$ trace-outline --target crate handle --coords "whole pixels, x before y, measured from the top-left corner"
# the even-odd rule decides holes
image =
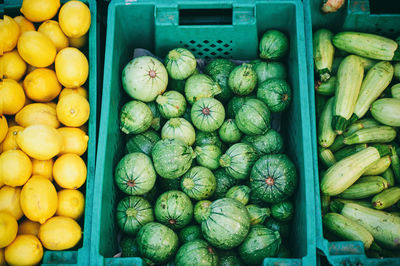
[[[233,12],[233,8],[225,8],[221,9],[179,9],[179,25],[232,25]]]
[[[348,4],[349,10],[352,13],[358,13],[373,14],[371,15],[378,14],[400,14],[400,8],[398,5],[398,0],[384,0],[386,1],[378,0],[348,0]]]

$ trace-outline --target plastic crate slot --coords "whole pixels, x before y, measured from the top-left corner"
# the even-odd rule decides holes
[[[232,8],[225,9],[183,9],[179,10],[179,25],[232,25]]]
[[[383,0],[385,1],[379,0],[369,0],[370,12],[372,14],[400,14],[400,6],[398,3],[400,2],[397,0]]]

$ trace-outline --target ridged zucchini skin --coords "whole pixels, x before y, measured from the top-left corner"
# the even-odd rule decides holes
[[[359,183],[357,182],[352,185],[340,194],[339,193],[338,197],[346,199],[361,199],[369,197],[379,193],[383,190],[385,189],[385,185],[383,182],[379,181],[369,181],[367,182],[363,182]]]
[[[384,172],[389,168],[391,163],[391,159],[389,155],[388,155],[381,158],[376,162],[369,167],[368,168],[364,173],[363,175],[367,176],[380,175]]]
[[[374,118],[374,119],[383,124],[391,126],[399,127],[400,125],[400,99],[392,98],[383,98],[375,101],[371,106],[371,113]]]
[[[344,204],[345,203],[354,203],[363,206],[367,208],[371,208],[373,207],[370,201],[368,200],[353,200],[347,199],[335,198],[334,201],[340,202]],[[335,206],[332,204],[331,203],[330,208],[332,212],[337,212],[337,210],[331,207]]]
[[[336,159],[335,159],[334,155],[331,150],[323,148],[320,149],[319,157],[322,163],[328,168],[332,166],[332,165],[336,163]]]
[[[335,151],[334,155],[337,161],[339,161],[360,151],[367,148],[368,146],[368,144],[355,144],[357,145],[352,145],[344,147],[336,152]]]
[[[327,195],[322,194],[321,197],[321,206],[322,216],[323,216],[329,212],[329,208],[330,202],[331,197]]]
[[[364,72],[366,72],[370,70],[377,62],[376,60],[373,60],[365,57],[359,56],[362,64],[364,68]]]
[[[332,152],[335,152],[341,149],[346,146],[343,141],[344,141],[344,136],[342,135],[337,135],[334,142],[329,148],[330,148]]]
[[[379,123],[372,118],[365,118],[360,120],[359,120],[351,124],[343,134],[344,137],[348,137],[349,136],[355,132],[361,129],[365,128],[369,128],[374,127],[379,125]]]
[[[334,95],[336,87],[337,78],[338,77],[334,76],[325,82],[316,81],[315,85],[315,89],[318,94],[325,96],[330,96]]]
[[[362,65],[359,57],[354,55],[349,55],[342,61],[339,67],[337,78],[335,97],[334,112],[334,117],[332,123],[332,128],[337,131],[338,134],[342,134],[342,133],[346,128],[353,113],[359,93],[364,75],[364,69]]]
[[[391,94],[393,98],[400,99],[400,83],[398,84],[396,84],[391,87]],[[400,66],[400,63],[399,64]]]
[[[368,58],[372,59],[390,61],[398,61],[399,59],[398,45],[395,41],[378,35],[365,33],[355,32],[340,32],[333,37],[332,41],[334,46],[339,49],[343,50],[347,52]]]
[[[394,69],[391,63],[386,61],[381,61],[373,66],[368,72],[365,77],[362,83],[360,91],[356,104],[353,115],[352,120],[357,120],[363,117],[367,112],[370,106],[382,93],[390,83],[393,77]]]
[[[387,180],[380,176],[374,175],[370,175],[372,176],[364,176],[358,179],[356,183],[356,184],[372,182],[379,182],[383,183],[384,187],[384,189],[387,189],[389,186],[389,184]]]
[[[382,179],[383,177],[386,181],[387,179],[388,185],[389,187],[393,187],[395,184],[395,177],[393,171],[391,167],[389,167],[386,171],[382,173]]]
[[[392,163],[391,165],[396,181],[396,183],[400,184],[400,160],[399,155],[395,146],[392,146],[391,149],[391,154],[392,152],[391,159]]]
[[[334,97],[331,97],[327,102],[323,110],[319,121],[318,128],[318,142],[322,147],[327,148],[332,145],[334,141],[337,134],[332,128],[333,111]]]
[[[342,215],[335,213],[327,213],[323,218],[323,225],[325,229],[344,240],[353,241],[359,241],[363,242],[364,248],[369,249],[374,239],[372,235],[363,227],[357,223],[349,219]]]
[[[378,194],[373,197],[371,201],[374,208],[377,209],[385,209],[395,204],[400,201],[400,187],[393,187],[388,189],[387,189]]]
[[[393,141],[396,136],[396,132],[392,127],[388,126],[376,126],[378,127],[373,127],[356,131],[356,132],[349,136],[344,138],[344,143],[347,145],[357,144],[364,143],[387,143]]]
[[[319,29],[314,33],[313,38],[313,49],[314,63],[316,71],[319,76],[319,78],[322,82],[326,82],[331,76],[332,65],[334,56],[335,49],[332,43],[333,34],[330,30],[324,29]]]

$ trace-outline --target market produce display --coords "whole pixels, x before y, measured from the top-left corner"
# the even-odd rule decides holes
[[[82,238],[82,219],[85,209],[84,185],[87,177],[86,154],[89,139],[87,126],[90,110],[88,92],[85,88],[89,73],[89,64],[85,53],[88,32],[91,22],[90,8],[82,1],[68,1],[62,4],[57,0],[23,0],[19,15],[13,18],[7,15],[0,19],[0,54],[1,78],[0,87],[0,264],[6,263],[10,265],[35,265],[40,263],[46,250],[68,250],[77,246]]]
[[[292,202],[298,181],[296,167],[288,156],[284,154],[284,139],[278,130],[272,128],[272,116],[279,112],[283,117],[292,100],[292,93],[284,63],[277,61],[287,55],[289,41],[285,34],[276,30],[271,30],[262,35],[259,48],[261,60],[239,62],[221,58],[206,61],[205,67],[200,67],[191,51],[181,47],[170,50],[163,61],[149,55],[136,57],[125,66],[122,72],[123,88],[129,96],[120,111],[120,129],[125,135],[125,153],[115,167],[114,178],[122,198],[117,206],[117,220],[122,237],[120,243],[122,257],[139,256],[148,264],[173,263],[177,265],[260,265],[265,257],[291,256],[286,247],[289,243],[289,230],[295,207]]]
[[[320,174],[321,204],[323,217],[324,235],[328,240],[362,241],[368,257],[399,257],[400,221],[399,217],[400,205],[400,169],[398,127],[400,123],[400,102],[397,98],[399,60],[398,43],[391,39],[377,35],[358,32],[340,32],[336,34],[327,29],[318,29],[313,36],[313,50],[316,76],[315,85],[317,104],[319,156]],[[283,217],[284,213],[290,209],[288,205],[279,207],[279,216]],[[270,209],[274,217],[274,208]]]

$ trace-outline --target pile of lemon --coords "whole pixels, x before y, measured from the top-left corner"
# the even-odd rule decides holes
[[[50,250],[63,250],[73,248],[81,239],[82,231],[78,222],[84,212],[84,195],[78,189],[82,187],[86,180],[87,170],[85,162],[81,157],[87,150],[88,139],[86,124],[89,118],[90,109],[87,90],[82,87],[88,79],[88,60],[80,50],[86,45],[88,32],[91,21],[90,11],[87,5],[80,1],[68,1],[60,9],[60,0],[23,0],[21,11],[22,15],[12,18],[6,15],[0,21],[0,265],[7,263],[11,265],[33,265],[41,262],[44,247]]]

